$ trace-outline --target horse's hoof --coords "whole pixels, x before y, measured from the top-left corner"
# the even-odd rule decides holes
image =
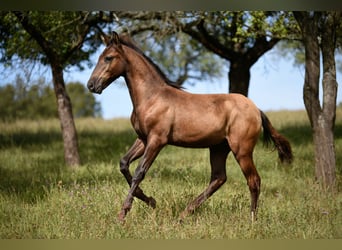
[[[188,214],[188,211],[184,210],[179,216],[178,220],[179,224],[183,224],[184,221]]]
[[[152,207],[154,210],[156,207],[156,201],[153,197],[149,197],[148,205]]]
[[[252,224],[257,221],[257,217],[255,212],[253,210],[251,213],[251,220]]]
[[[118,218],[117,216],[119,222],[122,224],[126,223],[125,222],[125,218],[126,214],[124,210],[123,210],[118,214]]]

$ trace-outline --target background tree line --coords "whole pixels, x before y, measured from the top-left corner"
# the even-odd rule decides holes
[[[18,75],[17,76],[13,83],[9,83],[5,85],[0,86],[0,119],[4,121],[11,121],[17,119],[36,119],[57,118],[58,114],[56,106],[56,100],[54,96],[54,91],[51,84],[46,82],[43,77],[28,85],[23,78]],[[83,117],[102,117],[101,105],[82,83],[78,82],[71,82],[66,84],[66,88],[73,102],[73,113],[76,118]]]

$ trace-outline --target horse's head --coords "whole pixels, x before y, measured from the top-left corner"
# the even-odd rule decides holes
[[[90,91],[96,93],[101,94],[103,90],[119,77],[123,75],[125,68],[126,63],[123,54],[123,50],[118,33],[113,32],[112,36],[108,37],[106,36],[102,38],[105,43],[106,47],[102,53],[99,58],[96,66],[91,75],[87,85]]]

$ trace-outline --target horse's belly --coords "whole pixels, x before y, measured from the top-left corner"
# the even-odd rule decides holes
[[[173,134],[169,140],[169,144],[171,144],[177,146],[187,147],[200,148],[207,147],[221,143],[226,139],[224,130],[212,130],[208,129],[210,130],[193,130],[183,131],[177,134]]]

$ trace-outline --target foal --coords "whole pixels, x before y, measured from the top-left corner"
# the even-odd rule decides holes
[[[264,113],[258,109],[251,100],[239,94],[191,94],[171,85],[169,81],[159,68],[139,49],[130,40],[119,36],[115,31],[111,37],[105,37],[106,45],[88,82],[89,91],[100,94],[108,85],[121,76],[125,79],[133,105],[133,111],[131,117],[131,122],[138,136],[134,143],[120,162],[120,169],[129,184],[130,189],[118,217],[122,222],[132,206],[134,196],[155,209],[156,205],[155,198],[146,196],[139,186],[145,175],[160,151],[167,144],[185,147],[202,148],[207,147],[210,151],[211,179],[208,187],[195,199],[191,202],[180,215],[180,219],[191,213],[224,184],[226,180],[226,161],[228,154],[232,151],[247,181],[251,196],[251,212],[252,220],[255,219],[260,189],[260,178],[253,162],[253,151],[262,128],[264,132],[264,140],[268,142],[272,141],[277,149],[281,161],[292,162],[292,153],[289,141],[275,130]],[[129,170],[131,162],[141,157],[133,178]]]

